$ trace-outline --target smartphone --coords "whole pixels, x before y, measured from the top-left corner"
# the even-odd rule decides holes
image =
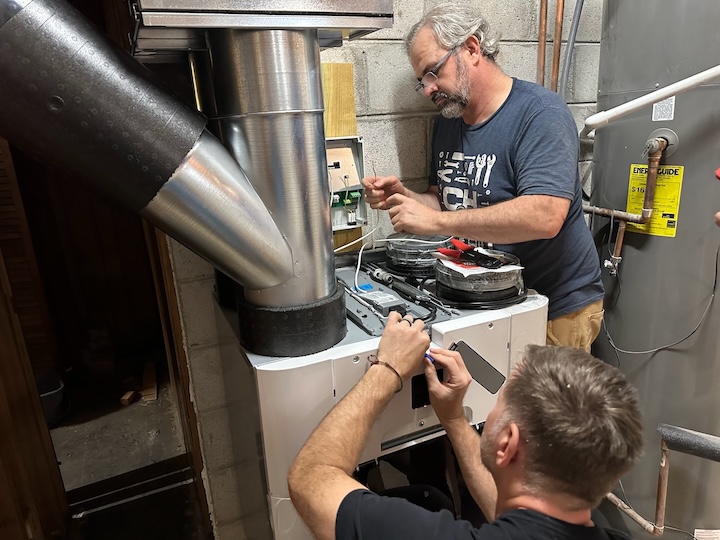
[[[469,372],[474,380],[480,384],[492,394],[496,394],[502,386],[507,378],[464,341],[459,341],[452,344],[448,350],[454,350],[460,353]]]

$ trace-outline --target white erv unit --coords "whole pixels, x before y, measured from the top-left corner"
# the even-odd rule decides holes
[[[368,356],[376,354],[379,338],[363,339],[353,342],[351,336],[333,348],[308,356],[289,358],[271,358],[248,354],[248,358],[256,371],[257,385],[271,517],[275,539],[312,539],[288,497],[287,474],[292,461],[313,430],[330,410],[359,380],[369,367]],[[531,294],[524,302],[507,308],[484,311],[465,312],[459,317],[432,325],[431,335],[433,343],[445,348],[458,341],[465,341],[506,377],[512,365],[521,359],[526,344],[545,344],[548,298]],[[409,380],[392,400],[371,429],[359,463],[364,463],[409,446],[440,436],[444,433],[431,406],[418,406],[417,398],[413,398],[413,381]],[[492,394],[477,381],[473,381],[465,398],[465,415],[472,424],[483,422],[497,400],[497,394]]]

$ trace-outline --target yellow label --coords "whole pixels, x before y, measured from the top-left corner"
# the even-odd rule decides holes
[[[666,237],[675,237],[678,223],[678,215],[684,170],[684,166],[670,165],[661,165],[658,169],[657,181],[653,203],[653,210],[649,223],[643,224],[627,223],[627,231]],[[627,213],[641,214],[644,200],[648,165],[644,164],[631,164],[630,169],[627,200]]]

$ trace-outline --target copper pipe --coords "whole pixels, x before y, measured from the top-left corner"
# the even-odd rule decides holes
[[[583,212],[596,215],[601,215],[606,217],[610,217],[622,221],[641,224],[645,222],[640,214],[634,214],[623,211],[587,205],[583,205]]]
[[[619,223],[619,226],[616,238],[615,246],[613,254],[613,259],[621,260],[621,256],[620,256],[626,228],[626,221],[621,220]]]
[[[553,41],[552,71],[551,80],[551,88],[553,91],[557,91],[560,68],[560,59],[562,39],[562,34],[564,10],[564,0],[557,0],[556,9],[556,17]]]
[[[537,73],[536,80],[539,85],[544,85],[545,73],[545,62],[547,33],[547,24],[548,0],[540,0],[540,11],[538,37]]]
[[[616,506],[620,510],[627,515],[642,527],[647,533],[653,534],[655,529],[653,525],[639,514],[637,512],[621,499],[612,493],[606,494],[606,498]]]
[[[662,536],[664,532],[664,523],[666,508],[667,491],[669,472],[669,450],[664,439],[661,439],[661,456],[657,491],[655,520],[654,524],[644,518],[627,503],[612,493],[607,493],[606,498],[643,528],[647,532],[653,536],[658,537]]]
[[[653,210],[654,197],[656,186],[659,163],[663,152],[667,146],[667,140],[660,138],[650,139],[646,144],[646,149],[648,152],[648,169],[642,213],[643,218],[648,222]]]
[[[657,532],[652,533],[655,537],[663,534],[664,530],[664,523],[666,508],[667,493],[669,472],[669,456],[670,452],[665,440],[661,438],[661,459],[659,468],[657,494],[655,521],[655,528]]]

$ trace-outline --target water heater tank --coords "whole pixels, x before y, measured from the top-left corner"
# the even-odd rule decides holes
[[[638,111],[597,130],[594,151],[593,176],[594,188],[590,204],[639,213],[647,158],[641,156],[647,139],[659,135],[673,140],[661,162],[652,223],[640,228],[628,226],[617,277],[605,272],[605,324],[611,340],[602,331],[592,352],[609,363],[618,364],[640,391],[643,406],[646,448],[642,461],[622,480],[628,500],[641,515],[654,520],[656,488],[660,454],[660,437],[656,429],[659,423],[671,424],[720,436],[720,303],[711,301],[717,272],[716,255],[720,246],[720,229],[714,225],[713,214],[720,209],[720,185],[713,173],[720,164],[720,79]],[[720,3],[716,0],[605,0],[599,72],[598,111],[603,111],[720,64]],[[720,463],[671,452],[666,524],[692,532],[696,529],[720,529]],[[607,219],[595,217],[591,226],[600,245],[600,260],[608,259],[613,245],[609,227],[618,228]],[[638,525],[628,525],[635,538],[649,538]],[[655,349],[683,340],[670,348]],[[677,534],[667,529],[665,536]]]

